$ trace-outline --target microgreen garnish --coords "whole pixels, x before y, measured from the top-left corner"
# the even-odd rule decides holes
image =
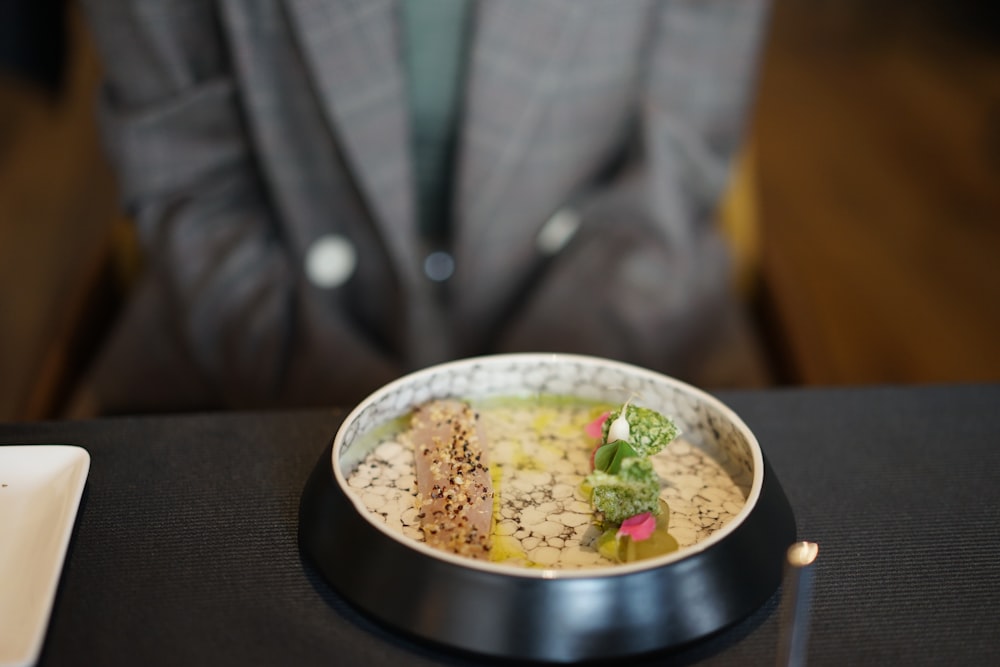
[[[597,523],[605,528],[597,547],[604,554],[613,553],[616,559],[624,558],[617,542],[632,544],[648,541],[657,529],[657,515],[661,514],[660,483],[649,457],[663,450],[680,433],[672,420],[651,409],[632,405],[631,398],[620,409],[605,414],[588,424],[586,430],[591,437],[599,435],[600,439],[592,454],[593,472],[586,478],[584,486],[597,513]],[[664,534],[665,540],[659,540],[651,548],[655,551],[663,549],[662,542],[676,546],[676,542]],[[624,553],[635,555],[635,546],[630,546]]]
[[[622,409],[611,413],[609,417],[602,426],[602,435],[605,442],[609,442],[608,437],[611,424],[625,411],[630,429],[629,443],[639,456],[650,456],[659,452],[678,436],[679,430],[671,419],[651,409],[627,404]]]

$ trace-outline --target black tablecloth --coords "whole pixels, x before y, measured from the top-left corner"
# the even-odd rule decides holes
[[[297,508],[304,482],[343,417],[342,410],[190,415],[0,425],[0,443],[72,443],[88,448],[93,461],[41,658],[41,665],[374,665],[483,664],[476,656],[459,655],[398,636],[359,614],[326,585],[302,558],[297,547]],[[796,513],[799,537],[820,543],[809,655],[811,665],[992,664],[1000,652],[1000,385],[800,389],[718,393],[755,431]],[[645,656],[631,664],[773,665],[778,633],[778,593],[748,620],[685,649]]]

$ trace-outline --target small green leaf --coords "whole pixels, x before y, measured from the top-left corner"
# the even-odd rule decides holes
[[[613,459],[607,469],[608,472],[612,474],[617,474],[621,469],[623,461],[629,457],[636,457],[636,452],[627,441],[618,441],[612,444],[619,445]]]
[[[600,447],[595,454],[594,459],[595,469],[602,471],[607,472],[618,451],[618,442],[607,444]]]

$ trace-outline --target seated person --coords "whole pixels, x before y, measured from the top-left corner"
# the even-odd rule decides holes
[[[716,210],[743,138],[766,11],[764,0],[639,1],[537,0],[530,2],[287,0],[253,2],[94,0],[83,2],[107,73],[99,109],[107,145],[143,250],[145,275],[91,378],[102,411],[347,404],[402,373],[447,359],[512,351],[559,351],[600,355],[646,366],[705,386],[747,385],[762,377],[731,286],[729,253],[716,225]]]

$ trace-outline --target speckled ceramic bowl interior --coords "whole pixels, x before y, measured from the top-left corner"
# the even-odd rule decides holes
[[[795,538],[794,517],[753,433],[733,411],[708,393],[658,373],[616,361],[566,354],[512,354],[474,358],[438,365],[403,377],[374,392],[347,416],[305,487],[300,512],[300,544],[331,585],[362,610],[404,633],[462,650],[501,657],[562,662],[596,658],[616,658],[686,643],[720,630],[755,610],[776,590],[781,578],[783,553]],[[534,396],[570,396],[589,401],[619,404],[628,399],[672,417],[682,432],[657,471],[664,483],[662,495],[671,507],[671,531],[681,546],[676,552],[627,564],[552,562],[553,545],[561,548],[581,523],[568,506],[550,504],[532,517],[502,516],[522,538],[534,566],[475,560],[431,548],[399,525],[407,503],[413,503],[410,481],[395,488],[377,476],[404,448],[381,433],[419,404],[437,398],[483,399]],[[382,500],[371,495],[397,493],[402,504],[397,512],[380,511]],[[557,483],[542,476],[540,485]]]

